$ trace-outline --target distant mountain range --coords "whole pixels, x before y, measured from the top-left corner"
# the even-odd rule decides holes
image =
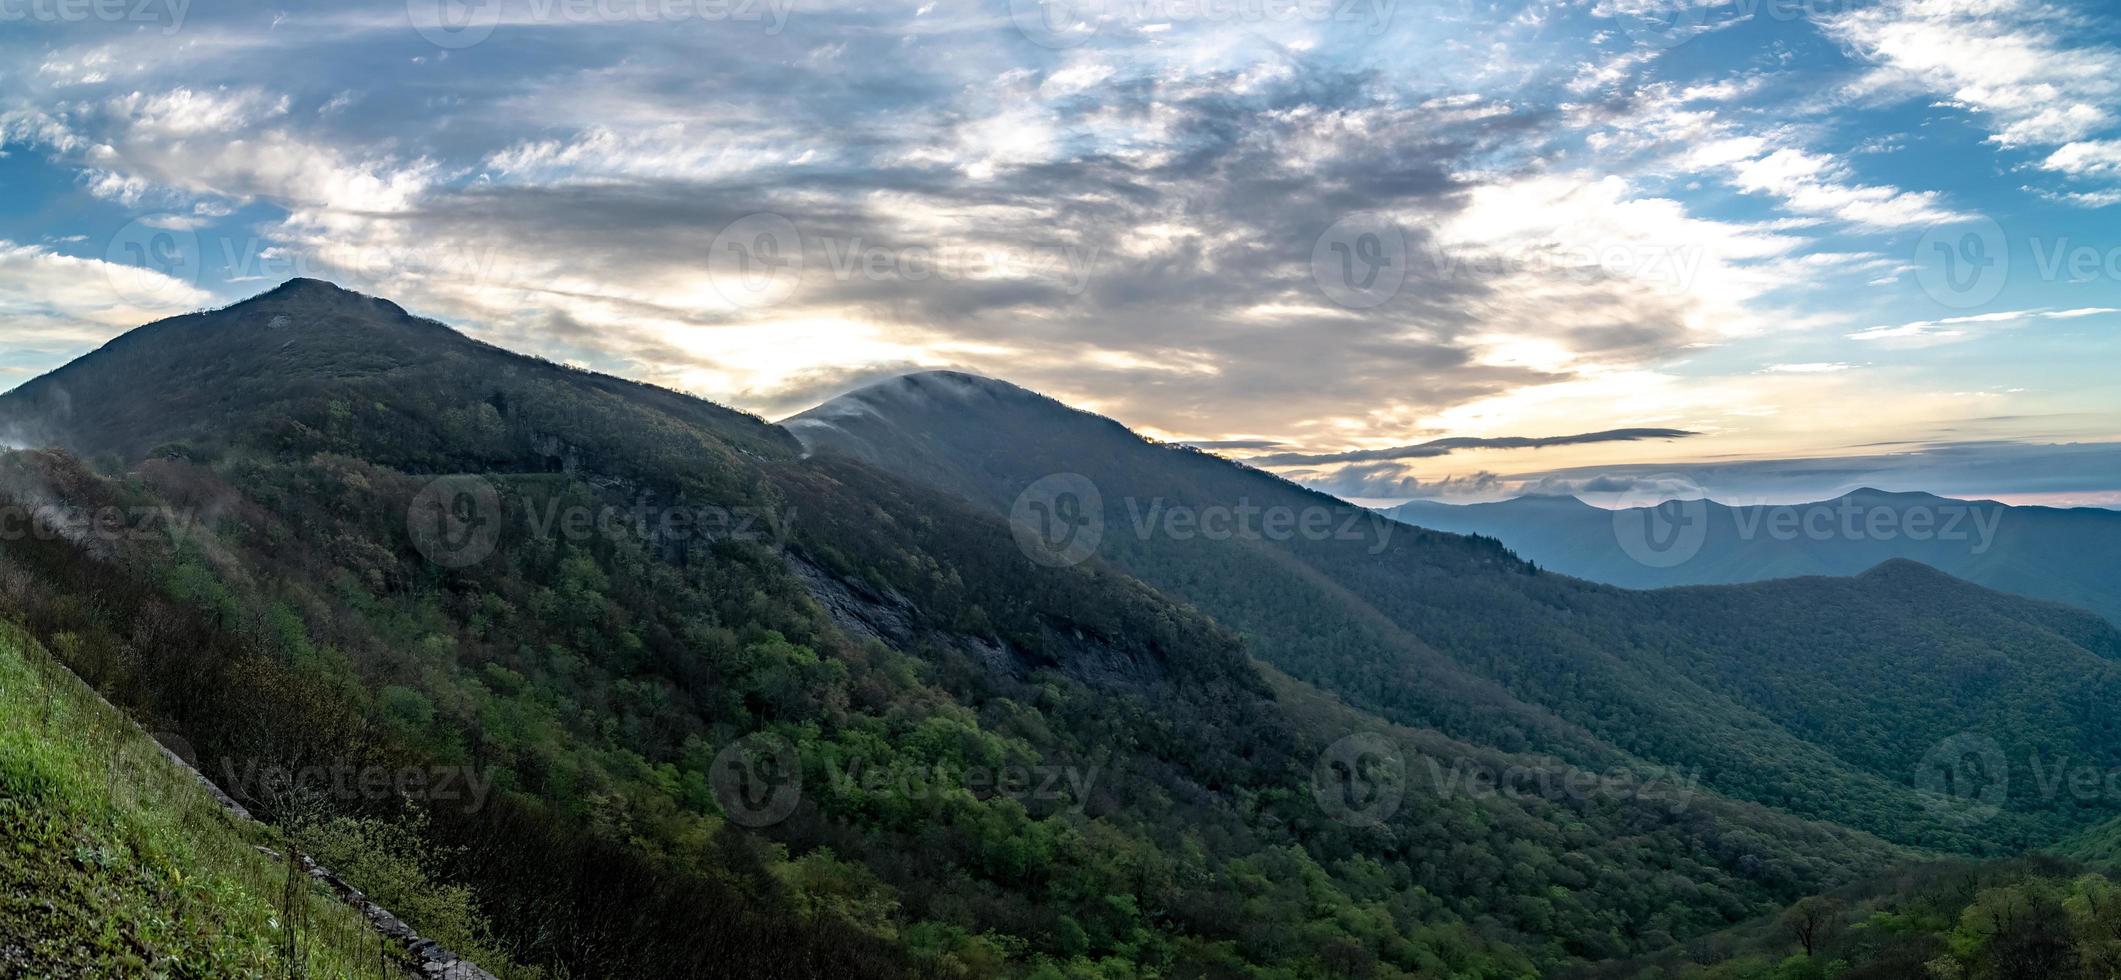
[[[1990,588],[2087,608],[2121,624],[2121,511],[2093,508],[2059,508],[1952,499],[1924,493],[1895,493],[1865,488],[1825,501],[1804,504],[1731,506],[1703,499],[1613,510],[1596,507],[1570,496],[1526,496],[1498,502],[1461,505],[1419,500],[1383,511],[1394,519],[1436,530],[1495,537],[1520,556],[1554,571],[1629,588],[1741,583],[1809,575],[1853,575],[1893,559],[1910,559]]]

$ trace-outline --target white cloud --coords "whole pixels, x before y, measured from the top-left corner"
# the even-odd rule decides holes
[[[1742,191],[1775,196],[1792,216],[1791,227],[1840,220],[1865,231],[1884,231],[1959,219],[1939,193],[1862,182],[1849,164],[1834,156],[1810,151],[1799,144],[1803,128],[1785,121],[1762,127],[1733,122],[1729,108],[1713,105],[1716,98],[1764,86],[1766,75],[1747,75],[1682,89],[1664,81],[1643,85],[1631,92],[1632,102],[1621,114],[1607,114],[1602,106],[1569,106],[1582,124],[1592,129],[1585,139],[1594,150],[1621,158],[1648,157],[1647,171],[1720,176]]]
[[[256,92],[205,92],[179,87],[157,95],[129,93],[98,103],[65,105],[56,112],[18,109],[0,117],[0,134],[11,141],[38,146],[83,168],[89,192],[134,207],[193,208],[197,195],[244,201],[263,197],[296,209],[346,213],[402,212],[441,177],[438,164],[424,158],[405,161],[389,155],[357,157],[331,144],[262,124],[278,122],[287,112],[288,98]]]
[[[2121,189],[2089,191],[2069,191],[2057,192],[2051,189],[2042,187],[2027,187],[2023,189],[2045,199],[2073,206],[2088,208],[2101,208],[2121,204]]]
[[[621,179],[720,180],[793,162],[804,151],[801,143],[738,133],[701,131],[678,122],[645,128],[621,130],[599,125],[570,138],[521,142],[488,156],[483,165],[501,178],[522,183],[563,183]]]
[[[2061,9],[2041,0],[1889,0],[1824,19],[1823,27],[1876,66],[1858,85],[1862,90],[1934,93],[1989,117],[1993,140],[2005,146],[2060,143],[2082,138],[2114,122],[2111,109],[2121,98],[2121,52],[2109,47],[2070,44],[2066,38],[2082,30]]]
[[[1762,73],[1728,78],[1711,82],[1689,85],[1680,91],[1678,98],[1681,102],[1729,102],[1759,93],[1769,78]]]
[[[2121,140],[2074,141],[2057,149],[2042,162],[2044,168],[2076,176],[2121,176]]]
[[[1116,69],[1108,63],[1089,60],[1081,60],[1048,74],[1040,86],[1040,95],[1050,98],[1073,95],[1086,91],[1105,82],[1116,74]]]
[[[1855,184],[1849,167],[1833,158],[1787,147],[1736,165],[1734,182],[1741,190],[1778,195],[1795,212],[1831,217],[1863,228],[1881,230],[1948,222],[1963,217],[1943,205],[1941,194],[1925,191],[1908,191],[1885,185]]]
[[[1478,310],[1489,335],[1487,362],[1557,370],[1573,364],[1569,346],[1552,335],[1576,329],[1595,330],[1602,324],[1672,320],[1707,336],[1720,337],[1769,330],[1780,318],[1754,305],[1773,291],[1808,281],[1815,276],[1790,257],[1809,242],[1754,224],[1710,220],[1696,216],[1677,200],[1641,194],[1618,176],[1552,175],[1484,185],[1470,192],[1467,207],[1438,228],[1435,245],[1421,257],[1446,276],[1465,266],[1499,274],[1500,282]]]
[[[1818,374],[1837,373],[1851,369],[1852,365],[1842,362],[1806,362],[1804,363],[1783,363],[1770,365],[1763,370],[1767,372],[1781,374]]]
[[[0,238],[0,321],[5,321],[8,346],[47,345],[76,353],[141,323],[208,305],[213,297],[193,284],[138,267],[60,254],[43,245],[20,244]]]
[[[1936,341],[1966,337],[1972,331],[1958,328],[1980,325],[2027,322],[2039,320],[2064,320],[2099,315],[2121,313],[2121,308],[2088,307],[2063,310],[2033,310],[2003,311],[1871,327],[1848,335],[1850,339],[1860,341]]]
[[[247,129],[269,119],[286,115],[291,101],[285,94],[275,96],[255,89],[200,91],[187,88],[179,88],[153,95],[137,91],[110,99],[105,108],[136,138],[185,137],[234,132]]]

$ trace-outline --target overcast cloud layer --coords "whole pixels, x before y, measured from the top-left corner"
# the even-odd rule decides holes
[[[1355,497],[1491,496],[1587,468],[1867,454],[1942,445],[2054,468],[2043,494],[2115,491],[2114,475],[2019,455],[2018,445],[2107,440],[2121,433],[2115,328],[2121,321],[2121,45],[2098,7],[2016,0],[1490,2],[1075,0],[964,3],[753,0],[429,0],[301,6],[0,0],[0,384],[17,383],[149,318],[254,294],[291,275],[314,275],[390,298],[502,345],[691,391],[775,418],[894,372],[942,366],[997,376]]]

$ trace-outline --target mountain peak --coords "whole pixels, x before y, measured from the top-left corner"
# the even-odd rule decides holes
[[[853,389],[785,420],[780,424],[793,427],[830,425],[832,420],[855,416],[883,414],[913,406],[927,407],[942,403],[971,401],[978,398],[1022,400],[1041,400],[1045,397],[1005,381],[955,370],[928,370],[891,377]]]
[[[1897,556],[1884,560],[1859,574],[1860,578],[1928,587],[1969,584],[1929,564],[1903,556]]]
[[[1010,382],[956,370],[928,370],[893,376],[852,390],[779,422],[811,453],[827,449],[888,467],[896,455],[927,455],[931,450],[917,448],[944,438],[992,439],[1007,431],[1017,438],[1059,446],[1118,437],[1130,445],[1144,442],[1119,423]]]
[[[964,395],[976,393],[1021,395],[1034,393],[1015,384],[986,376],[956,370],[938,369],[904,374],[869,385],[850,393],[879,392],[930,393]]]
[[[1590,504],[1574,494],[1563,492],[1541,492],[1536,491],[1524,493],[1504,502],[1528,506],[1540,506],[1573,509],[1581,508],[1596,509],[1595,505]]]
[[[381,313],[403,317],[407,312],[395,303],[351,290],[325,280],[303,277],[289,279],[273,289],[235,304],[232,308],[253,306],[296,312]]]
[[[1897,493],[1866,485],[1855,488],[1844,493],[1843,496],[1893,496]]]
[[[59,445],[85,455],[108,452],[136,460],[159,443],[209,441],[226,433],[234,417],[271,419],[287,405],[353,379],[372,378],[473,348],[472,342],[439,323],[414,317],[396,304],[317,279],[296,278],[234,304],[159,320],[123,333],[101,347],[0,396],[0,427],[21,433],[39,445]]]
[[[1978,505],[1988,507],[2003,507],[2002,503],[1992,499],[1967,496],[1947,496],[1924,491],[1886,491],[1864,486],[1849,492],[1836,500],[1851,500],[1861,503],[1880,503],[1900,505],[1955,506]]]
[[[321,292],[352,295],[361,295],[327,280],[305,277],[293,277],[286,280],[279,286],[263,295],[303,292]]]

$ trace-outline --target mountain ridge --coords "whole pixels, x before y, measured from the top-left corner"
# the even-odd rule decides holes
[[[1042,970],[1329,974],[1347,962],[1395,973],[1529,977],[1554,965],[1642,952],[1725,925],[1910,855],[1873,834],[1702,791],[1675,805],[1636,788],[1676,774],[1566,733],[1572,722],[1521,716],[1585,744],[1586,769],[1550,756],[1383,722],[1251,659],[1247,637],[1110,564],[1040,565],[986,508],[833,453],[809,457],[786,431],[694,398],[434,335],[392,332],[399,314],[363,302],[345,331],[343,296],[310,313],[283,299],[195,315],[210,344],[160,328],[68,366],[59,387],[95,404],[65,420],[62,448],[0,455],[0,498],[195,517],[171,533],[127,534],[93,548],[62,535],[0,541],[0,581],[17,617],[100,687],[194,743],[206,764],[477,766],[501,787],[477,813],[421,805],[453,879],[475,888],[500,944],[517,960],[601,976],[1027,976]],[[1097,774],[1082,799],[872,791],[844,774],[1066,765]],[[750,803],[713,782],[763,738],[793,749],[804,793],[778,822],[742,825]],[[1356,735],[1387,738],[1396,808],[1371,821],[1317,782],[1335,746]],[[679,535],[661,524],[547,521],[546,514],[628,514],[744,516],[756,532]],[[887,607],[868,631],[844,629],[822,580]],[[1494,545],[1434,536],[1468,567],[1522,568]],[[452,517],[492,535],[422,535],[419,516],[438,493]],[[35,421],[50,395],[0,395],[0,416]],[[1509,792],[1466,791],[1458,777],[1509,784]],[[262,815],[280,817],[270,795],[250,793]]]
[[[297,278],[258,295],[218,308],[165,318],[132,330],[71,362],[0,395],[0,431],[12,431],[23,444],[65,443],[88,457],[136,458],[165,443],[214,442],[213,433],[232,426],[228,414],[245,410],[232,391],[237,382],[259,390],[246,396],[278,401],[331,397],[332,388],[420,370],[429,362],[448,361],[471,376],[497,370],[545,379],[573,378],[611,397],[640,397],[668,415],[704,426],[741,450],[772,455],[791,454],[796,446],[783,430],[753,415],[652,385],[585,371],[508,351],[392,303],[319,280]],[[157,411],[124,414],[122,406],[148,404]],[[313,441],[314,433],[288,430],[288,439]],[[81,367],[92,362],[99,368],[92,379]],[[258,425],[258,419],[236,419],[234,425]]]
[[[799,418],[834,417],[837,425],[794,427],[810,453],[842,453],[938,486],[1003,514],[1051,512],[1040,487],[1084,479],[1103,505],[1096,554],[1193,603],[1248,635],[1267,662],[1399,723],[1433,726],[1471,741],[1527,739],[1537,749],[1584,762],[1607,753],[1727,774],[1722,788],[1817,815],[1871,812],[1859,825],[1889,837],[1963,849],[1972,842],[1942,825],[1908,784],[1926,745],[1906,736],[1943,740],[1962,728],[1906,701],[1908,727],[1884,745],[1875,731],[1823,725],[1829,692],[1747,681],[1747,675],[1817,658],[1858,689],[1875,685],[1879,698],[1906,699],[1889,675],[1923,659],[1922,646],[1949,641],[1969,667],[2000,650],[2038,651],[2023,666],[2087,700],[2066,723],[2073,744],[2111,754],[2090,704],[2114,696],[2113,629],[2078,611],[2015,599],[1882,557],[1853,570],[1867,576],[1810,578],[1679,594],[1628,592],[1583,582],[1519,560],[1493,535],[1432,534],[1406,528],[1359,543],[1254,535],[1220,546],[1138,523],[1147,503],[1200,516],[1244,504],[1353,515],[1358,508],[1220,456],[1139,438],[1118,423],[1043,400],[998,404],[962,417],[906,399],[877,398],[870,392],[857,412],[830,401]],[[1817,649],[1803,632],[1826,626],[1787,608],[1799,597],[1830,612],[1833,631],[1879,648]],[[1997,693],[1966,717],[1992,714],[1996,738],[2013,740],[2003,716],[2036,710],[2022,693]],[[2046,840],[2092,816],[2044,801],[2057,825],[2021,839]],[[1758,646],[1735,639],[1765,615],[1774,641]],[[1540,508],[1612,517],[1567,497]],[[1750,755],[1723,750],[1742,741],[1760,742],[1764,751]],[[1937,626],[1962,621],[1970,633],[1954,639]],[[1805,785],[1834,786],[1804,800]],[[1695,651],[1674,662],[1667,649]]]
[[[1418,501],[1383,510],[1395,519],[1441,530],[1495,536],[1541,566],[1583,578],[1631,588],[1743,583],[1807,575],[1853,575],[1896,556],[1917,560],[1974,583],[2033,598],[2061,602],[2121,623],[2121,557],[2121,512],[2104,509],[2006,505],[1996,501],[1862,488],[1828,499],[1809,503],[1734,506],[1710,500],[1606,510],[1555,508],[1543,498],[1520,497],[1491,503],[1458,504]],[[1699,528],[1694,538],[1675,533],[1668,548],[1644,548],[1645,528],[1677,533],[1683,524]]]

